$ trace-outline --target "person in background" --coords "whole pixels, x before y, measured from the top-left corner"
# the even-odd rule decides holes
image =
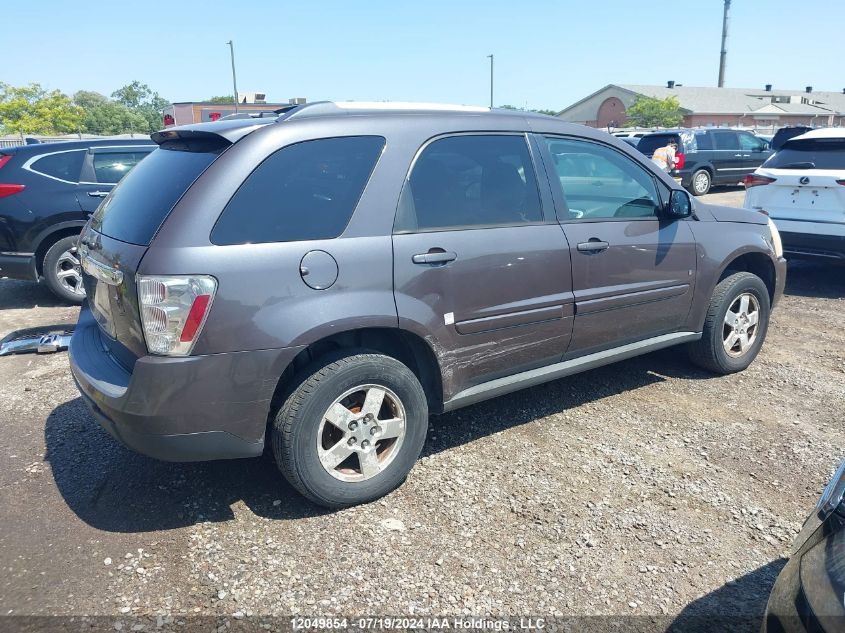
[[[670,172],[677,163],[676,154],[678,146],[675,141],[670,140],[666,146],[656,149],[652,157],[652,161],[658,165],[662,169],[666,172]]]

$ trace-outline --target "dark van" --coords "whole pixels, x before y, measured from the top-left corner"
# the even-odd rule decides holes
[[[670,175],[695,196],[705,195],[714,185],[736,185],[763,163],[772,153],[767,142],[747,131],[727,129],[676,129],[657,132],[643,136],[637,146],[639,151],[651,157],[656,149],[674,140],[678,145],[677,156],[678,162]]]

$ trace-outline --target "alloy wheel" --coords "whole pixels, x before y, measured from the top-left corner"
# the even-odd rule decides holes
[[[404,407],[397,395],[383,386],[368,384],[351,389],[336,399],[323,416],[317,434],[317,452],[321,464],[328,473],[340,481],[357,482],[368,480],[386,469],[396,457],[406,435],[406,415]]]
[[[723,346],[728,355],[735,358],[743,355],[751,348],[756,340],[759,326],[760,308],[759,302],[755,295],[748,293],[742,293],[732,302],[725,315],[723,333]]]
[[[73,248],[63,252],[59,257],[56,263],[56,269],[55,274],[60,284],[71,293],[78,296],[84,296],[85,292],[82,280],[81,263],[77,254],[77,249]]]

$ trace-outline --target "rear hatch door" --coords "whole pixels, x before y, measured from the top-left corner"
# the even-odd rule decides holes
[[[845,223],[845,138],[819,138],[803,139],[797,138],[789,141],[755,173],[775,180],[769,184],[755,188],[754,206],[766,211],[775,219],[818,222],[823,223]]]
[[[157,231],[179,199],[228,144],[202,142],[182,143],[166,143],[143,160],[116,186],[96,211],[81,236],[79,249],[84,272],[84,282],[90,308],[102,331],[104,344],[120,362],[130,369],[136,358],[147,353],[139,311],[136,287],[136,271]]]

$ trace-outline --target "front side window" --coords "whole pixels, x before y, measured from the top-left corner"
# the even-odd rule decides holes
[[[526,225],[543,221],[537,182],[525,137],[521,135],[464,135],[439,139],[429,144],[418,157],[403,192],[395,228],[396,232],[430,231]]]
[[[79,181],[85,150],[79,150],[75,151],[66,151],[47,155],[33,162],[31,166],[32,170],[48,176],[75,183]]]
[[[384,138],[377,136],[356,136],[312,140],[284,147],[265,159],[243,183],[224,209],[211,234],[211,241],[218,245],[225,245],[329,239],[339,236],[348,224],[385,144]]]
[[[93,167],[97,183],[113,184],[118,182],[142,159],[147,156],[147,152],[110,152],[108,153],[95,153],[93,156]]]
[[[660,201],[652,175],[645,169],[623,154],[605,146],[596,143],[555,137],[544,137],[568,208],[569,220],[579,220],[583,221],[628,218],[655,218],[658,212]]]
[[[766,143],[762,140],[751,134],[746,132],[741,132],[739,135],[740,148],[745,151],[758,152],[766,150]]]

